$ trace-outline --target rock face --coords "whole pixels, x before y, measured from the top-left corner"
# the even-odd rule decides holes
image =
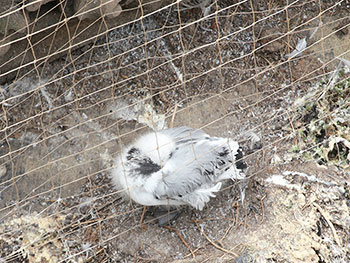
[[[4,56],[9,50],[12,45],[8,43],[11,41],[11,37],[7,36],[13,33],[25,33],[28,23],[28,18],[25,10],[20,8],[20,1],[5,0],[1,1],[0,10],[0,14],[9,14],[0,18],[0,57]]]
[[[10,40],[9,38],[5,38],[4,35],[0,34],[0,57],[6,54],[10,48],[11,46],[11,44],[9,44]]]
[[[0,18],[0,57],[1,57],[7,54],[11,47],[10,42],[16,42],[16,39],[20,39],[26,33],[28,28],[34,35],[33,25],[35,29],[42,28],[49,28],[60,22],[55,18],[64,12],[66,17],[71,18],[77,16],[81,22],[81,20],[93,20],[101,17],[114,18],[120,15],[122,11],[122,7],[119,5],[120,0],[92,0],[74,0],[74,2],[63,2],[61,6],[57,0],[27,0],[24,5],[22,0],[3,0],[0,7],[0,13],[5,15]],[[62,11],[63,7],[68,5],[74,7],[75,14],[72,15],[66,7]],[[44,6],[51,2],[55,2],[50,5],[50,10]],[[56,6],[60,6],[56,8],[52,8],[51,5]],[[48,11],[43,14],[43,10]],[[10,38],[9,35],[13,35]]]
[[[8,14],[0,18],[0,33],[4,35],[6,35],[9,33],[15,32],[19,32],[23,33],[26,29],[28,24],[28,18],[26,14],[25,10],[23,10],[18,2],[22,2],[20,1],[4,0],[5,1],[1,1],[0,12],[0,14]]]
[[[76,13],[76,15],[78,15],[79,20],[90,19],[96,19],[100,17],[106,16],[108,18],[114,18],[120,15],[122,10],[121,6],[120,5],[120,0],[112,0],[114,1],[108,0],[92,0],[94,1],[88,0],[75,0],[74,5],[74,9]]]
[[[53,1],[56,1],[54,0],[40,0],[38,3],[38,0],[28,0],[27,3],[28,1],[26,8],[27,11],[29,12],[33,12],[38,10],[41,6]]]
[[[101,17],[108,18],[102,22],[107,24],[109,29],[132,21],[141,15],[145,15],[156,10],[169,3],[169,0],[156,1],[148,0],[143,0],[141,7],[139,1],[135,0],[91,0],[2,0],[0,8],[0,47],[0,64],[4,66],[0,70],[4,73],[0,79],[0,84],[7,82],[15,77],[23,74],[24,68],[29,69],[33,67],[35,63],[39,63],[44,60],[53,60],[63,55],[67,52],[67,48],[61,48],[69,42],[71,43],[70,51],[87,44],[96,36],[96,32],[100,29]],[[77,32],[72,43],[71,32]],[[30,36],[26,36],[26,32],[30,32]],[[125,8],[126,12],[121,11]]]

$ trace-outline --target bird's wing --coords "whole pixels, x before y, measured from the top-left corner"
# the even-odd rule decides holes
[[[218,191],[217,179],[228,170],[232,173],[241,171],[235,169],[231,170],[231,167],[235,166],[235,156],[238,151],[238,143],[230,139],[210,137],[204,139],[189,143],[185,142],[179,145],[166,164],[160,171],[163,175],[154,192],[155,197],[162,199],[182,199],[186,196],[189,196],[202,191],[203,189],[207,196],[212,196],[212,193]],[[234,178],[234,174],[227,177],[222,179]],[[209,192],[208,189],[214,189]]]

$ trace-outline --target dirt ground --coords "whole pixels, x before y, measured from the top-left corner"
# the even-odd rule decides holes
[[[246,2],[222,11],[219,16],[196,23],[201,17],[200,10],[181,12],[182,29],[179,29],[179,18],[174,10],[166,9],[142,20],[111,31],[103,38],[39,68],[40,80],[37,72],[29,72],[25,78],[1,86],[2,96],[8,101],[2,112],[0,160],[0,262],[302,262],[350,262],[350,207],[349,170],[331,166],[326,166],[287,155],[297,139],[293,136],[298,115],[294,102],[303,96],[323,78],[327,78],[339,63],[338,56],[350,61],[349,11],[342,4],[338,6],[331,3],[322,4],[323,16],[314,2],[292,5],[286,14],[283,3],[276,1],[270,5],[262,3],[254,6],[255,12],[253,18],[250,4]],[[246,155],[250,180],[244,205],[240,202],[238,187],[229,182],[202,212],[184,206],[181,216],[167,228],[159,228],[150,210],[146,212],[143,226],[139,222],[144,208],[123,199],[110,182],[109,176],[114,160],[120,150],[155,123],[160,127],[185,125],[195,128],[201,128],[211,135],[235,138],[248,150],[249,146],[248,132],[253,131],[261,137],[264,148]],[[294,50],[299,40],[306,38],[307,47],[301,56],[288,60],[284,57]],[[229,7],[228,1],[221,1],[219,8]]]

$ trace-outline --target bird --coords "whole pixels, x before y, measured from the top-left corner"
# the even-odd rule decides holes
[[[243,159],[243,151],[237,142],[230,138],[224,138],[211,136],[201,130],[184,126],[149,132],[141,136],[122,150],[116,158],[111,174],[111,180],[116,189],[120,190],[126,197],[143,206],[174,207],[187,205],[201,211],[209,201],[221,189],[223,181],[230,179],[234,181],[243,181],[246,177],[245,171],[247,166]],[[244,193],[240,194],[244,199]]]

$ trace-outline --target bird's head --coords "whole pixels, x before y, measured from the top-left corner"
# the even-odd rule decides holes
[[[235,162],[237,169],[241,169],[239,170],[244,171],[247,167],[247,165],[245,161],[244,160],[243,151],[241,147],[240,148],[239,147],[235,156],[235,158],[236,162]]]

